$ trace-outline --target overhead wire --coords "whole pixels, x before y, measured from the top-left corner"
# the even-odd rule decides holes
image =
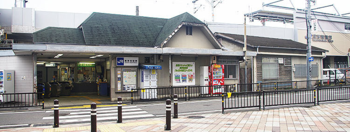
[[[343,54],[348,54],[346,53],[341,51],[332,43],[328,41],[327,41],[338,53]],[[326,37],[326,34],[323,29],[318,20],[317,23],[319,26],[324,36],[325,35]],[[316,19],[318,18],[316,16],[314,12],[313,14]],[[327,16],[327,18],[328,18],[328,17]],[[333,23],[332,22],[332,24],[333,24]]]

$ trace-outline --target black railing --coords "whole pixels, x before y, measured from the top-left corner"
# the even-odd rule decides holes
[[[342,87],[324,88],[320,88],[308,89],[302,89],[282,90],[270,91],[248,92],[232,92],[234,93],[228,92],[222,94],[222,110],[227,109],[245,108],[252,107],[257,107],[265,109],[266,106],[290,105],[295,104],[311,104],[316,105],[320,102],[330,101],[343,100],[350,100],[350,87]]]
[[[42,106],[42,93],[2,93],[4,94],[0,94],[0,108],[4,108],[21,107],[27,107],[38,106]]]
[[[346,100],[350,99],[350,87],[340,87],[336,88],[321,88],[317,89],[317,97],[318,95],[317,101],[320,102],[331,101],[342,100]]]
[[[151,88],[145,88],[134,90],[131,93],[132,101],[143,100],[155,100],[168,99],[168,98],[172,99],[174,94],[178,94],[178,99],[183,100],[190,100],[194,98],[209,97],[221,97],[222,92],[234,92],[234,86],[232,85],[219,85],[215,86],[191,86],[175,87],[171,87]]]

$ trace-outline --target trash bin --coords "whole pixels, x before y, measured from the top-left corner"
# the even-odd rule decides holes
[[[60,95],[63,96],[70,96],[72,88],[72,87],[69,82],[59,82],[61,85],[61,90]]]
[[[59,83],[55,82],[50,82],[51,88],[51,96],[54,97],[59,97],[60,95],[61,89],[61,85]]]
[[[108,83],[100,83],[99,86],[99,92],[101,96],[109,96],[110,95],[109,92],[109,88]]]

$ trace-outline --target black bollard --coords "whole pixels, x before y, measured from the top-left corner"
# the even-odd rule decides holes
[[[173,118],[178,118],[178,98],[177,94],[174,94],[174,114]]]
[[[56,98],[54,101],[54,127],[59,127],[59,102]]]
[[[117,101],[118,105],[118,118],[117,123],[122,123],[122,98],[120,97],[118,97],[118,103]]]
[[[97,115],[96,108],[96,104],[94,101],[91,105],[91,132],[97,132]]]
[[[172,100],[168,99],[166,101],[166,121],[165,130],[171,130],[171,101]]]

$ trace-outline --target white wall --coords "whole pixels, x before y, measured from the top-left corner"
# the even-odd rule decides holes
[[[193,26],[192,31],[192,35],[186,35],[186,26],[182,26],[178,32],[169,40],[169,42],[164,45],[164,47],[181,48],[185,48],[204,49],[215,49],[215,48],[202,31],[201,29],[200,31],[200,27],[197,27]]]
[[[33,75],[34,69],[33,60],[32,56],[12,56],[8,57],[0,57],[0,69],[9,70],[14,70],[15,72],[15,91],[16,93],[20,93],[33,92]],[[25,77],[25,79],[22,79],[22,77]]]
[[[10,33],[32,33],[34,32],[50,26],[54,27],[77,28],[84,20],[90,16],[90,14],[76,13],[53,12],[43,11],[35,11],[35,9],[29,8],[23,8],[15,7],[11,9],[0,9],[0,24],[1,28],[5,29],[5,32]]]
[[[294,39],[294,29],[292,28],[271,27],[263,26],[257,26],[247,25],[247,35],[265,37],[277,38],[282,39]],[[218,23],[208,23],[207,22],[208,26],[212,32],[217,32],[235,34],[240,34],[240,35],[244,34],[244,25],[242,24],[236,24]]]
[[[40,11],[36,11],[35,13],[36,19],[36,23],[35,27],[37,31],[38,30],[48,27],[61,27],[76,28],[91,14],[75,13],[70,13],[56,12]]]

